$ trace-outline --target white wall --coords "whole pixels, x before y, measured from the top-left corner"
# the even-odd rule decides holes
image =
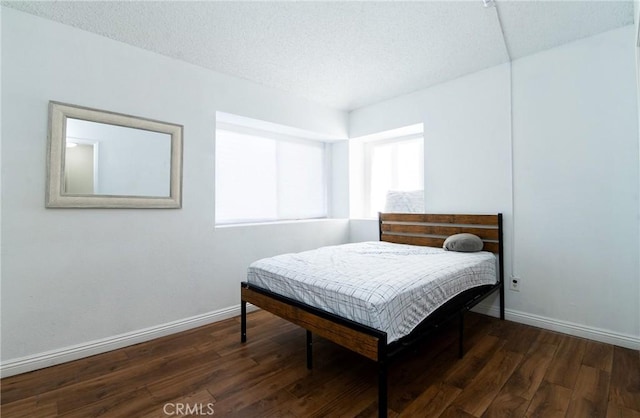
[[[507,291],[506,302],[509,319],[635,348],[640,348],[639,252],[639,143],[634,51],[634,28],[629,26],[520,59],[512,63],[513,101],[509,96],[509,65],[503,65],[356,111],[351,114],[350,135],[357,136],[419,122],[425,123],[425,182],[427,212],[502,212],[506,213],[506,278],[512,272],[521,278],[521,292]],[[376,239],[378,226],[372,221],[351,221],[350,227],[352,240]],[[511,131],[510,104],[513,108],[513,136]]]
[[[638,40],[640,40],[640,0],[634,0],[634,19],[636,30],[637,35],[638,33]]]
[[[637,91],[638,113],[638,121],[639,133],[640,131],[640,0],[634,0],[634,13],[635,29],[637,34],[636,53],[636,71]],[[639,288],[638,300],[640,300],[640,290]],[[640,246],[640,230],[639,232],[639,248]],[[640,252],[638,255],[639,264],[640,262]],[[639,196],[640,194],[640,180],[639,182]],[[637,158],[640,160],[640,153]],[[640,141],[640,134],[639,136],[639,143]],[[640,151],[640,145],[639,147],[639,153]]]
[[[155,326],[183,321],[185,327],[200,324],[184,318],[218,319],[235,314],[239,301],[239,286],[249,262],[260,257],[348,241],[347,220],[333,220],[232,228],[214,228],[214,142],[216,110],[233,113],[346,139],[347,114],[302,100],[281,92],[207,70],[10,9],[2,8],[2,329],[2,351],[3,373],[9,374],[60,360],[67,359],[116,347],[107,343],[115,336],[126,335],[121,344],[136,341],[131,335],[143,329],[147,339],[157,335]],[[47,124],[47,101],[51,100],[125,113],[184,125],[183,209],[177,210],[102,210],[48,209],[44,208]]]
[[[639,210],[638,195],[638,121],[634,53],[635,36],[632,25],[517,60],[513,63],[515,242],[515,272],[521,276],[522,291],[510,298],[512,308],[526,313],[543,316],[638,339],[640,328],[638,221]]]

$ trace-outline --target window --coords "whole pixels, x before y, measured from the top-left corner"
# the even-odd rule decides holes
[[[424,212],[424,156],[422,124],[355,139],[351,149],[352,155],[351,163],[352,191],[352,217],[377,217],[377,212],[386,211]]]
[[[317,140],[309,140],[276,133],[222,123],[218,123],[216,134],[216,224],[240,223],[298,219],[323,218],[327,215],[326,168],[325,143]]]
[[[384,211],[388,193],[392,191],[405,192],[423,190],[423,141],[422,136],[403,139],[395,139],[371,142],[365,144],[365,175],[368,180],[365,186],[368,198],[368,216],[376,216],[377,212]]]

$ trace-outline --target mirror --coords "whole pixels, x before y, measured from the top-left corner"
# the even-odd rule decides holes
[[[181,208],[182,126],[121,114],[71,105],[52,101],[49,105],[48,173],[46,207],[65,208]]]

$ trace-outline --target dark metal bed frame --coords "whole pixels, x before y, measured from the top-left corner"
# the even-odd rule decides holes
[[[459,356],[462,357],[464,352],[464,314],[488,296],[499,290],[500,298],[500,319],[504,319],[504,279],[503,232],[502,214],[490,215],[399,214],[381,213],[379,217],[379,240],[396,243],[436,247],[442,247],[444,240],[450,235],[466,232],[478,235],[484,241],[484,250],[498,254],[498,282],[494,285],[486,285],[473,288],[458,295],[432,313],[407,336],[388,344],[386,333],[289,298],[277,294],[245,282],[241,282],[241,342],[246,342],[247,316],[247,302],[257,306],[306,329],[307,368],[312,369],[312,334],[317,334],[377,362],[378,366],[378,417],[387,417],[387,371],[390,360],[425,337],[445,323],[457,318],[459,322]]]

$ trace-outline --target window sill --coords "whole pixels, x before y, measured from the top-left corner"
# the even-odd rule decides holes
[[[289,220],[267,221],[260,221],[244,223],[215,224],[215,228],[218,229],[237,228],[246,227],[264,226],[279,225],[298,224],[303,223],[316,223],[336,221],[343,220],[347,220],[340,218],[318,218],[314,219],[305,219]]]

